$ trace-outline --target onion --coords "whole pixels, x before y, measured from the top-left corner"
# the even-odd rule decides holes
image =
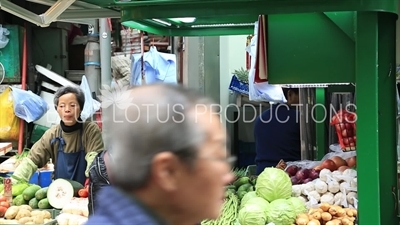
[[[319,177],[319,174],[320,170],[311,169],[309,174],[309,178],[313,179],[313,180]]]
[[[337,170],[338,167],[337,166],[334,161],[330,159],[328,159],[324,160],[321,164],[321,168],[330,169],[328,170],[333,171]]]
[[[349,158],[346,160],[346,161],[349,168],[352,168],[356,166],[356,156],[354,156]]]
[[[308,178],[309,176],[309,174],[310,170],[308,169],[303,169],[299,170],[296,174],[296,178],[299,180],[304,180]]]
[[[340,166],[338,169],[338,171],[342,172],[346,170],[346,169],[350,169],[349,168],[348,166]]]
[[[286,168],[286,172],[290,175],[288,176],[292,176],[296,175],[297,171],[298,173],[299,168],[295,165],[292,165]]]
[[[335,163],[337,167],[346,166],[347,166],[347,164],[345,160],[339,156],[335,156],[330,159]]]

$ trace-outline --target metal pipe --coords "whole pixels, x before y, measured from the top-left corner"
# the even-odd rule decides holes
[[[51,6],[54,5],[55,1],[49,0],[26,0],[26,1],[38,4],[47,6]],[[75,4],[72,5],[68,8],[71,9],[82,9],[82,7],[76,6],[75,5]]]
[[[108,23],[108,19],[99,19],[100,39],[100,48],[101,70],[101,85],[106,85],[110,86],[112,81],[111,76],[111,28],[109,24]],[[105,145],[106,147],[108,143],[108,130],[107,123],[102,123],[103,140]],[[110,115],[108,115],[104,113],[101,114],[102,120],[102,121],[106,121]]]
[[[26,25],[25,28],[23,36],[23,48],[22,67],[22,76],[21,80],[22,86],[22,90],[24,90],[26,89],[26,85],[27,67],[27,38]],[[21,119],[20,118],[19,130],[18,149],[18,154],[21,154],[24,146],[24,135],[25,121]]]
[[[99,19],[100,29],[100,48],[101,70],[101,85],[111,85],[111,36],[111,32],[110,28],[108,24],[108,20],[103,18],[104,19]]]
[[[9,13],[20,18],[32,23],[38,26],[42,26],[42,27],[46,26],[43,24],[42,18],[38,15],[15,4],[11,2],[7,1],[0,1],[0,9]]]
[[[97,19],[94,25],[93,33],[88,35],[88,43],[86,44],[85,53],[85,75],[87,79],[90,89],[94,98],[96,98],[97,94],[99,93],[100,77],[100,49],[99,42],[98,25],[98,21]]]
[[[43,21],[45,24],[49,24],[53,22],[57,18],[74,3],[77,0],[58,0],[55,4],[48,9],[44,14],[40,15],[42,17]]]
[[[60,15],[57,19],[57,20],[61,20],[76,19],[76,18],[83,19],[90,19],[97,18],[95,19],[102,18],[118,18],[120,17],[120,13],[116,11],[107,9],[77,9],[73,10],[67,10]]]
[[[77,1],[73,3],[71,7],[68,8],[71,9],[80,9],[84,8],[91,9],[102,8],[99,6],[88,3],[79,1]],[[27,1],[43,5],[52,6],[55,2],[56,1],[50,0],[27,0]]]

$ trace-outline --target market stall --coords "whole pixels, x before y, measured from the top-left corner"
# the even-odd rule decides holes
[[[351,83],[355,85],[357,102],[357,177],[359,184],[357,189],[358,197],[358,224],[395,224],[398,219],[398,204],[396,158],[396,118],[395,75],[395,22],[397,18],[397,0],[349,0],[345,1],[329,0],[325,1],[315,0],[298,0],[284,1],[278,0],[230,1],[225,0],[213,1],[168,0],[164,1],[151,0],[137,1],[85,0],[103,7],[117,6],[121,9],[123,25],[157,34],[187,36],[250,34],[258,15],[268,15],[268,34],[267,38],[268,48],[268,81],[272,84],[314,84]],[[178,19],[184,17],[196,18],[193,23],[185,23]]]

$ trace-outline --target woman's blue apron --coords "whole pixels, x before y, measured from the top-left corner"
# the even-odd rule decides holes
[[[78,182],[84,185],[86,179],[85,172],[87,165],[85,158],[85,150],[83,144],[82,138],[83,129],[80,130],[80,151],[72,153],[68,153],[64,152],[64,146],[66,145],[65,141],[62,136],[62,129],[60,129],[59,136],[51,140],[51,144],[57,141],[59,142],[58,144],[57,159],[55,167],[54,175],[54,179],[60,178],[73,180]]]

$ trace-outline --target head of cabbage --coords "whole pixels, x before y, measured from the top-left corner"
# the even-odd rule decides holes
[[[294,207],[290,201],[286,199],[278,199],[276,200],[271,202],[269,205],[267,213],[267,217],[268,223],[273,223],[276,225],[285,225],[292,224],[295,222],[297,214],[296,213]]]
[[[287,199],[291,197],[292,191],[292,184],[290,178],[286,173],[286,172],[280,169],[275,168],[267,168],[258,176],[257,181],[255,186],[257,195],[265,199],[269,202],[279,199]]]
[[[292,197],[288,199],[287,199],[293,206],[294,210],[297,216],[298,215],[306,212],[307,210],[306,206],[303,200],[302,200],[298,197]]]
[[[258,204],[246,204],[239,210],[238,215],[238,220],[240,224],[241,225],[265,225],[267,222],[267,216],[262,206]]]
[[[249,191],[251,192],[247,192],[243,197],[240,202],[240,209],[244,207],[243,206],[247,203],[246,202],[249,200],[253,198],[257,197],[256,192],[254,191]]]

